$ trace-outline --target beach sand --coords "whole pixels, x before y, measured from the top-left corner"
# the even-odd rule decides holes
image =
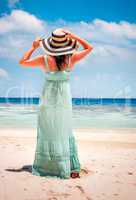
[[[136,129],[97,129],[93,128],[91,129],[74,129],[74,133],[77,143],[79,157],[82,169],[81,171],[80,178],[72,179],[62,179],[41,177],[35,176],[31,174],[31,166],[33,162],[36,144],[36,129],[0,129],[0,200],[64,200],[62,199],[71,200],[136,200]]]

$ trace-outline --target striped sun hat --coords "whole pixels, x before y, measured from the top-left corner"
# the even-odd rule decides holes
[[[72,38],[67,37],[67,34],[61,31],[63,30],[60,29],[56,29],[52,32],[52,36],[51,36],[47,38],[42,39],[40,43],[41,48],[42,47],[46,54],[52,55],[55,56],[70,54],[74,52],[77,48],[78,44],[77,46],[77,40],[76,40]]]

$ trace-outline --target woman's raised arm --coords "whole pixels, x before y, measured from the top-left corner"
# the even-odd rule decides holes
[[[73,54],[71,58],[72,59],[72,63],[74,63],[82,59],[83,58],[92,51],[93,47],[85,40],[70,32],[66,30],[63,30],[63,32],[67,33],[68,37],[75,39],[82,45],[84,49],[80,51],[78,51],[74,53]]]
[[[31,56],[34,51],[39,47],[40,43],[40,39],[39,38],[37,39],[33,42],[32,46],[28,51],[24,53],[23,57],[20,59],[19,64],[24,66],[33,67],[38,66],[44,68],[45,68],[45,64],[44,57],[43,55],[40,55],[32,59],[30,59]]]

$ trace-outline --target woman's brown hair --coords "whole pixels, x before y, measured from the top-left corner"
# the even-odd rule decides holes
[[[70,54],[66,55],[54,56],[56,63],[57,66],[59,71],[61,71],[62,67],[63,64],[67,64],[66,61],[67,56],[72,56],[72,54]],[[68,64],[69,64],[69,63],[68,62]]]

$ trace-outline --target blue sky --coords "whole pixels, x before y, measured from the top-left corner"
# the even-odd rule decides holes
[[[39,0],[37,4],[34,0],[4,0],[0,2],[0,83],[0,96],[17,96],[24,97],[39,96],[43,86],[45,75],[38,67],[30,68],[19,66],[18,62],[23,53],[30,48],[31,44],[35,37],[44,34],[48,36],[52,30],[58,27],[67,28],[88,41],[93,45],[94,49],[85,59],[75,65],[75,68],[71,75],[71,88],[73,97],[94,97],[98,98],[105,97],[113,97],[111,98],[122,97],[132,98],[136,97],[136,31],[136,14],[135,10],[136,4],[135,0],[96,0],[92,1],[86,0],[70,1],[59,1]],[[41,49],[38,49],[33,56],[43,53]]]
[[[71,0],[67,1],[61,0],[53,0],[52,2],[48,0],[39,0],[37,4],[34,0],[20,0],[22,1],[14,0],[4,0],[0,3],[1,7],[1,11],[0,9],[1,14],[7,12],[5,13],[9,13],[11,12],[11,8],[15,8],[22,9],[26,11],[34,14],[39,18],[46,20],[53,21],[59,19],[57,18],[61,18],[67,21],[79,21],[81,20],[90,21],[96,18],[99,18],[107,21],[111,21],[112,20],[118,22],[121,20],[125,20],[131,22],[135,22],[136,18],[136,14],[135,9],[136,4],[135,0],[74,0],[76,1]],[[16,6],[14,6],[14,2],[16,2]]]

